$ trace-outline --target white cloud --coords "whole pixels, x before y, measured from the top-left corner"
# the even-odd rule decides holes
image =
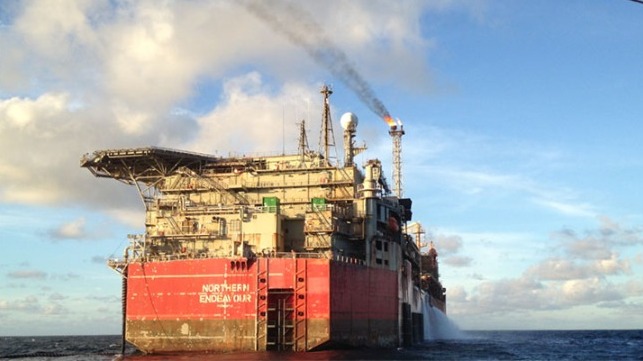
[[[609,259],[604,259],[596,260],[592,266],[596,273],[600,275],[612,275],[624,273],[629,273],[631,269],[630,264],[627,260],[620,259],[619,255],[615,253],[612,253]]]
[[[594,304],[604,301],[609,301],[620,300],[624,295],[619,292],[612,284],[605,282],[600,278],[594,277],[578,280],[569,280],[564,282],[560,287],[562,299],[561,302],[567,306],[571,305]]]
[[[456,302],[465,302],[467,298],[468,297],[467,292],[463,287],[455,286],[453,287],[447,288],[447,295],[449,302],[455,301]]]
[[[631,274],[630,260],[622,258],[614,249],[636,247],[640,242],[640,231],[624,227],[614,221],[601,217],[595,230],[587,231],[586,237],[580,237],[574,232],[568,229],[555,234],[554,240],[560,242],[558,246],[546,248],[545,257],[522,270],[514,270],[521,275],[513,278],[497,279],[488,279],[457,294],[466,296],[450,300],[449,309],[458,317],[473,314],[490,314],[505,315],[515,312],[530,312],[536,310],[562,310],[585,306],[599,307],[616,302],[625,303],[631,302],[631,297],[640,297],[641,282],[626,277]],[[628,239],[627,243],[622,241],[624,237]],[[609,227],[610,231],[606,231],[606,223]]]
[[[70,200],[81,199],[85,196],[83,192],[89,189],[78,186],[78,159],[89,142],[109,133],[105,128],[102,133],[96,132],[92,119],[79,119],[80,114],[69,110],[69,96],[65,94],[44,94],[36,99],[15,97],[8,100],[0,100],[0,151],[4,155],[0,160],[0,175],[4,180],[0,187],[0,201],[33,204],[52,204],[58,202],[64,202],[65,198],[78,194]]]
[[[54,293],[49,299],[51,302],[43,304],[40,302],[44,299],[32,295],[21,298],[10,300],[4,300],[0,299],[0,311],[19,312],[32,315],[63,315],[69,313],[69,309],[57,302],[64,298],[57,297]]]
[[[101,8],[107,2],[103,1],[71,1],[65,0],[56,2],[27,0],[16,4],[12,12],[14,16],[9,22],[10,26],[0,28],[0,46],[3,50],[3,55],[0,59],[0,96],[6,91],[15,91],[21,94],[43,93],[43,89],[61,89],[63,83],[71,84],[67,80],[82,81],[93,75],[86,71],[86,64],[95,63],[95,58],[88,49],[93,50],[95,41],[91,21],[86,14]]]
[[[529,268],[526,273],[537,279],[544,280],[565,280],[585,278],[589,275],[589,271],[587,267],[579,266],[574,260],[555,258],[547,259]]]
[[[92,36],[94,32],[87,17],[87,13],[95,9],[100,2],[64,0],[53,3],[46,1],[26,1],[23,12],[15,23],[15,31],[23,36],[29,45],[40,55],[49,59],[60,61],[68,59],[72,49],[76,45],[86,45],[93,42]]]
[[[643,244],[643,230],[639,227],[633,227],[625,229],[618,223],[606,216],[602,215],[597,217],[600,223],[600,227],[599,232],[604,240],[608,240],[610,244],[619,245],[630,245]]]
[[[0,176],[4,180],[0,186],[0,201],[37,205],[69,204],[77,203],[109,209],[117,204],[121,207],[137,205],[137,198],[116,183],[100,183],[85,170],[80,168],[79,160],[83,154],[97,149],[114,148],[130,146],[164,145],[163,142],[177,143],[189,137],[195,132],[194,121],[180,114],[159,115],[154,118],[154,126],[139,129],[133,134],[126,133],[109,115],[99,111],[101,104],[87,103],[85,107],[75,108],[69,94],[47,93],[34,99],[13,97],[7,100],[0,100],[0,152],[4,154],[0,161]]]
[[[25,269],[27,270],[20,270],[14,271],[7,273],[8,278],[21,279],[31,279],[42,280],[47,278],[47,273],[42,271],[30,269]]]
[[[618,254],[612,253],[609,258],[586,261],[582,259],[563,259],[555,257],[546,259],[539,263],[529,268],[525,273],[539,280],[569,280],[584,279],[594,277],[604,278],[604,277],[626,273],[630,270],[629,262],[619,258]]]
[[[118,121],[129,131],[127,121],[136,120],[136,126],[152,126],[145,114],[158,108],[168,111],[173,103],[181,100],[189,94],[189,85],[200,70],[189,59],[192,55],[184,51],[177,33],[182,29],[177,29],[175,9],[170,5],[148,2],[135,2],[127,12],[123,9],[116,21],[105,26],[105,30],[100,33],[105,60],[105,90],[115,103]]]
[[[317,89],[298,84],[286,84],[275,95],[269,95],[260,75],[256,71],[242,76],[230,79],[224,84],[224,92],[218,106],[210,113],[198,119],[201,131],[199,136],[187,146],[193,150],[204,153],[227,152],[219,155],[228,155],[227,151],[232,150],[237,154],[257,152],[269,152],[279,150],[283,140],[287,151],[295,151],[298,130],[294,123],[297,120],[306,119],[307,129],[317,129],[319,122],[307,120],[307,112],[306,105],[313,102],[322,104]],[[309,141],[318,134],[308,133]],[[284,119],[286,108],[288,112],[288,118]]]
[[[552,234],[552,238],[559,240],[564,247],[565,252],[571,256],[586,259],[605,259],[612,256],[612,249],[639,245],[643,245],[643,230],[637,227],[624,228],[618,223],[605,216],[600,216],[596,218],[599,222],[599,227],[595,230],[586,231],[584,235],[579,235],[575,231],[568,229],[563,229]]]
[[[145,216],[144,209],[141,201],[137,199],[138,201],[137,208],[135,205],[131,208],[113,207],[105,212],[111,216],[111,217],[130,227],[140,227],[144,224]],[[135,196],[132,191],[132,196]]]
[[[457,253],[462,246],[463,242],[462,237],[458,235],[451,235],[439,234],[432,237],[434,242],[435,242],[436,246],[440,253],[449,254]]]
[[[54,116],[64,111],[68,100],[68,94],[45,94],[36,100],[28,99],[22,99],[15,97],[0,102],[0,119],[3,119],[4,126],[8,130],[13,128],[18,129],[31,128],[26,131],[33,131],[36,118],[41,117]]]
[[[50,231],[49,236],[57,240],[74,239],[83,239],[88,237],[87,231],[85,227],[86,221],[84,217],[79,218],[63,224],[56,229]]]
[[[465,267],[471,265],[471,264],[473,260],[471,257],[463,256],[448,256],[450,257],[443,258],[441,262],[449,266],[456,267]]]
[[[41,311],[43,315],[65,315],[70,313],[70,310],[67,308],[58,303],[51,303],[43,306]]]
[[[0,310],[9,311],[16,311],[30,313],[35,312],[39,312],[41,308],[38,298],[33,296],[28,296],[21,299],[15,300],[4,300],[0,299]]]
[[[580,204],[565,202],[549,199],[533,199],[533,202],[540,205],[553,210],[561,214],[569,216],[590,217],[596,217],[596,213],[593,209],[594,207],[589,204],[584,203]]]
[[[2,74],[21,74],[0,79],[0,152],[6,155],[0,161],[0,201],[38,205],[80,202],[105,209],[117,204],[134,206],[117,186],[98,183],[77,167],[80,155],[93,149],[148,145],[179,146],[207,152],[250,151],[274,151],[283,137],[291,145],[297,137],[293,122],[306,118],[310,129],[315,129],[310,118],[318,119],[318,84],[311,84],[310,74],[326,74],[315,78],[327,78],[328,71],[301,59],[303,54],[242,7],[231,3],[199,1],[159,3],[155,1],[113,3],[108,1],[65,1],[54,4],[48,1],[32,0],[19,5],[12,25],[1,28],[0,47],[12,51],[0,61]],[[418,1],[406,7],[382,1],[374,6],[370,2],[338,3],[342,17],[328,7],[312,2],[300,5],[322,22],[330,38],[334,32],[345,32],[348,19],[357,16],[368,25],[365,33],[342,37],[341,47],[358,50],[351,54],[374,81],[394,71],[408,72],[410,79],[420,79],[428,70],[416,52],[426,47],[417,24],[420,14],[433,7]],[[223,94],[218,99],[212,94],[210,111],[202,117],[189,112],[171,112],[195,94],[194,85],[205,78],[222,79]],[[286,84],[276,91],[262,82],[260,72],[238,72],[246,63],[275,74]],[[372,52],[383,53],[395,46],[396,59],[382,57],[376,62],[387,67],[388,72],[380,72],[369,61]],[[19,89],[22,95],[1,98],[5,91]],[[351,21],[351,34],[361,28]],[[413,66],[393,66],[406,62],[415,62]],[[304,79],[309,83],[293,82],[288,79]],[[232,139],[242,139],[245,149]],[[317,134],[309,133],[312,145]],[[309,117],[310,109],[315,109],[314,117]],[[283,135],[282,122],[287,122]],[[284,114],[284,108],[293,114]]]
[[[491,314],[500,315],[518,312],[525,312],[570,309],[581,306],[597,306],[603,302],[622,300],[627,296],[619,289],[623,285],[614,285],[604,279],[595,277],[562,281],[540,282],[525,276],[519,278],[488,281],[482,282],[469,293],[466,298],[450,299],[449,307],[452,313],[459,317],[471,314]]]
[[[66,111],[69,95],[65,93],[53,93],[51,94],[44,94],[37,99],[32,99],[13,97],[6,100],[0,100],[0,119],[3,123],[0,123],[1,129],[6,131],[17,130],[24,130],[31,133],[34,136],[40,136],[40,134],[35,134],[35,123],[39,118],[54,117]]]

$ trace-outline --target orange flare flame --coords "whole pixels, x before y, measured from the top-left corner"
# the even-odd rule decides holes
[[[396,122],[394,120],[390,115],[387,115],[383,117],[385,121],[389,126],[390,127],[394,127],[396,126]]]

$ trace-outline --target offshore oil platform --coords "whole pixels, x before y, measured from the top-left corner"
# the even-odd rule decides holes
[[[401,166],[401,138],[404,132],[401,122],[386,118],[393,143],[393,190],[389,187],[379,159],[367,160],[362,168],[355,164],[355,156],[365,149],[354,144],[358,121],[353,113],[342,115],[344,160],[342,165],[332,162],[330,151],[334,143],[329,99],[332,90],[325,85],[321,91],[323,96],[321,152],[308,149],[305,122],[300,123],[298,153],[273,156],[221,157],[158,147],[101,150],[82,156],[81,165],[97,177],[114,179],[136,187],[145,207],[145,234],[129,235],[130,241],[121,258],[109,260],[109,265],[123,277],[123,337],[145,353],[274,350],[307,351],[339,345],[395,347],[423,341],[428,331],[427,313],[434,308],[446,313],[445,290],[439,281],[437,253],[432,244],[427,252],[421,253],[422,225],[412,221],[412,199],[402,197]]]

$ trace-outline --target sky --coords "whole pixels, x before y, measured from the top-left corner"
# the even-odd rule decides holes
[[[439,251],[441,281],[447,289],[448,317],[464,330],[547,329],[643,329],[643,192],[638,188],[643,174],[643,101],[643,5],[627,0],[510,1],[484,0],[385,1],[381,0],[272,2],[269,12],[256,3],[228,1],[12,0],[0,2],[0,245],[0,335],[120,334],[120,276],[106,266],[106,259],[121,256],[129,235],[144,232],[144,208],[134,188],[110,179],[98,179],[79,166],[81,157],[96,150],[153,145],[218,155],[296,151],[299,121],[306,120],[310,145],[317,147],[322,109],[321,85],[332,86],[331,108],[337,144],[341,144],[339,117],[348,110],[358,116],[357,144],[366,143],[369,149],[356,160],[381,159],[391,180],[391,142],[386,124],[371,102],[375,99],[404,124],[402,147],[404,196],[413,198],[414,218],[421,222]]]

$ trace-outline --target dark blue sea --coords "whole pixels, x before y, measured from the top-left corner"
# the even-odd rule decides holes
[[[153,355],[143,355],[128,346],[125,353],[125,360],[151,361],[162,360],[215,360],[219,361],[236,360],[429,360],[627,360],[643,360],[643,330],[598,330],[596,331],[482,331],[462,332],[462,338],[438,341],[429,341],[416,346],[400,349],[360,349],[321,351],[306,353],[279,353],[275,352],[172,355],[159,356]],[[116,360],[121,351],[120,336],[58,336],[36,337],[0,337],[0,359],[5,360]]]

